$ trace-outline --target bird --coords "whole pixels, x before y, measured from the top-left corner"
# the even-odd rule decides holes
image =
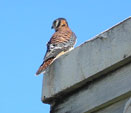
[[[44,57],[43,62],[38,69],[36,73],[36,75],[38,75],[42,73],[45,73],[47,68],[59,57],[64,54],[72,50],[76,42],[77,37],[76,36],[74,32],[69,28],[67,20],[64,18],[58,18],[54,20],[51,28],[55,30],[55,32],[51,37],[48,43],[47,44],[47,48],[46,53]]]

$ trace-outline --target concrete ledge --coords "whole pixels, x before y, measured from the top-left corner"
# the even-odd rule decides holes
[[[80,87],[89,81],[94,80],[92,79],[97,78],[102,75],[114,70],[131,61],[131,17],[130,17],[117,25],[106,31],[97,36],[91,40],[88,41],[76,48],[72,51],[64,55],[59,58],[49,67],[49,71],[45,74],[43,81],[42,100],[42,101],[46,103],[50,103],[56,98],[62,95],[72,91]]]
[[[124,113],[123,110],[124,112],[124,108],[126,104],[126,103],[128,100],[129,99],[126,99],[119,101],[111,105],[106,108],[102,109],[95,113]]]
[[[124,112],[122,113],[131,113],[131,97],[126,103],[124,108]]]
[[[131,95],[131,63],[117,70],[102,77],[93,81],[85,87],[76,93],[73,94],[64,99],[64,101],[63,101],[58,104],[52,109],[51,113],[95,113],[99,110],[101,111],[102,109],[107,108],[111,105],[115,107],[116,106],[112,104],[119,102],[118,101],[126,100],[125,99],[130,97]],[[118,113],[123,113],[125,104],[122,108],[119,108]],[[107,111],[103,113],[117,113],[115,112],[111,112],[111,110]],[[120,106],[122,106],[121,103]]]

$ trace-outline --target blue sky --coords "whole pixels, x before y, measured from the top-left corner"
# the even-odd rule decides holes
[[[68,22],[71,29],[76,33],[77,37],[77,42],[76,46],[78,46],[89,39],[109,28],[128,17],[131,16],[131,0],[70,0],[46,0],[48,1],[40,0],[1,0],[0,3],[0,70],[1,74],[0,85],[0,113],[49,113],[49,105],[41,103],[41,97],[42,83],[43,75],[37,76],[39,77],[34,76],[37,69],[42,62],[46,49],[46,44],[54,32],[51,28],[52,22],[55,19],[59,17],[63,17],[67,19]]]

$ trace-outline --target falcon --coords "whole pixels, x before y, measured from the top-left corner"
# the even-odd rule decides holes
[[[36,71],[36,75],[38,75],[42,73],[46,73],[45,72],[48,67],[49,66],[53,63],[55,59],[56,59],[67,52],[71,50],[74,46],[76,42],[76,36],[74,32],[72,32],[68,25],[68,24],[65,18],[59,18],[55,20],[54,20],[51,28],[55,30],[55,32],[52,36],[48,43],[47,44],[47,49],[46,54],[45,54],[43,63],[41,64],[37,72]]]

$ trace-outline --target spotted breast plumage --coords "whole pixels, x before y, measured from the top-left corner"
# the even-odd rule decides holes
[[[47,44],[47,49],[44,59],[43,63],[41,65],[36,73],[36,75],[38,75],[43,72],[44,73],[49,65],[51,65],[55,59],[67,52],[71,50],[75,44],[76,42],[76,37],[74,33],[73,33],[69,27],[67,22],[66,19],[62,18],[57,18],[59,19],[54,20],[52,27],[52,29],[55,29],[55,33],[53,34],[51,38]]]

